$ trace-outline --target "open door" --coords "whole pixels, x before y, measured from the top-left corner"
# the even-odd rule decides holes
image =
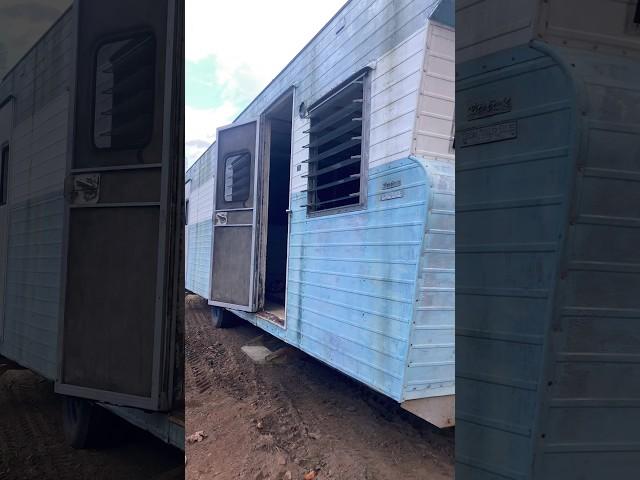
[[[76,36],[74,85],[72,92],[69,156],[65,189],[65,240],[59,340],[59,371],[55,391],[64,394],[149,410],[171,409],[175,328],[180,248],[177,233],[182,227],[183,161],[180,157],[180,126],[182,58],[175,53],[181,31],[183,0],[79,0],[74,3]]]
[[[214,201],[213,242],[211,285],[211,304],[246,311],[256,311],[256,277],[257,222],[258,186],[260,160],[258,142],[259,121],[255,121],[218,128],[216,146],[217,150],[216,191]]]

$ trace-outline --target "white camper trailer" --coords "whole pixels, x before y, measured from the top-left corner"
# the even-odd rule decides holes
[[[182,207],[178,204],[184,179],[178,158],[182,155],[181,126],[183,4],[179,1],[144,2],[78,0],[4,77],[0,86],[0,145],[2,149],[0,219],[0,355],[55,382],[55,391],[65,395],[65,427],[72,445],[81,447],[96,403],[183,449],[184,439],[180,322],[177,312],[182,300],[180,249]]]
[[[457,1],[458,20],[478,25],[472,32],[457,32],[457,170],[458,266],[456,292],[458,303],[456,325],[458,395],[464,395],[457,412],[456,472],[461,478],[530,480],[636,478],[640,469],[638,434],[640,427],[640,296],[640,208],[640,5],[634,0],[526,0]]]
[[[454,98],[454,35],[452,2],[419,0],[403,2],[351,0],[341,10],[229,126],[218,129],[216,142],[186,173],[188,213],[186,271],[186,289],[208,299],[217,325],[224,322],[225,312],[231,312],[399,402],[404,407],[441,428],[454,423],[454,169],[453,128]]]

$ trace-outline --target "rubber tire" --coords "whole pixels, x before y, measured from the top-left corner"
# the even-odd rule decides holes
[[[79,449],[86,449],[97,445],[100,437],[104,430],[105,418],[105,413],[102,408],[90,401],[74,397],[65,396],[63,400],[63,427],[66,441],[72,448]]]
[[[211,320],[213,328],[226,328],[232,325],[231,314],[225,309],[221,307],[215,306],[211,306]]]

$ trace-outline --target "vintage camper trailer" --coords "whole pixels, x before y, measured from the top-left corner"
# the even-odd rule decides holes
[[[457,38],[457,134],[457,270],[456,369],[458,401],[456,441],[457,475],[461,478],[488,479],[573,479],[636,478],[640,469],[638,433],[640,426],[640,296],[639,241],[640,227],[640,8],[637,1],[581,0],[457,1],[458,22],[479,20],[473,34],[459,30]]]
[[[453,4],[449,1],[374,2],[351,0],[229,126],[218,129],[216,142],[186,173],[186,187],[188,206],[186,288],[208,299],[218,325],[229,311],[270,333],[401,403],[403,407],[441,427],[453,425],[454,385],[454,156],[453,144],[454,78]]]
[[[181,352],[181,321],[177,311],[182,301],[180,248],[182,207],[176,203],[182,193],[184,167],[176,159],[182,156],[182,1],[146,2],[78,0],[7,74],[0,85],[0,145],[2,152],[0,218],[0,355],[55,382],[57,392],[65,395],[65,423],[71,444],[82,446],[95,409],[91,400],[180,447],[184,442]]]

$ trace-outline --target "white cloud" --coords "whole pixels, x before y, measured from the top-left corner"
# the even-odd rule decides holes
[[[254,95],[270,82],[331,18],[344,4],[346,0],[278,0],[274,1],[238,0],[219,2],[208,0],[186,0],[185,40],[186,44],[186,61],[199,61],[211,56],[215,56],[216,78],[226,89],[243,88],[249,83],[256,88]],[[222,107],[206,110],[187,105],[186,120],[187,166],[194,162],[193,155],[200,154],[205,150],[197,147],[201,142],[215,140],[215,128],[230,122],[244,108],[225,103]]]
[[[226,125],[232,122],[237,113],[236,108],[232,103],[227,102],[220,107],[209,109],[199,109],[188,106],[185,106],[185,161],[187,169],[198,158],[215,139],[216,131],[218,127]]]
[[[209,0],[186,0],[186,24],[185,35],[187,60],[200,60],[210,55],[215,55],[218,62],[224,67],[220,74],[223,81],[225,73],[231,75],[233,71],[243,64],[249,66],[258,79],[265,83],[272,79],[304,46],[344,4],[346,0],[279,0],[275,1],[239,0],[216,2]]]

